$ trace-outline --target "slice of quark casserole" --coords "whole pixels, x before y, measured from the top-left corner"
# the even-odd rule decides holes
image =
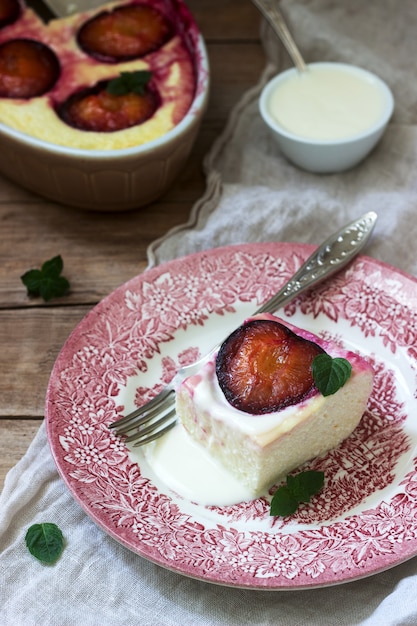
[[[374,375],[371,365],[357,354],[343,349],[334,343],[326,341],[275,316],[265,314],[250,318],[227,338],[215,356],[195,375],[184,380],[177,389],[177,416],[190,437],[202,446],[256,496],[263,493],[297,467],[337,446],[353,432],[362,417],[372,390]],[[320,392],[313,376],[313,362],[321,355],[327,355],[344,364],[349,373],[342,385],[329,395]]]

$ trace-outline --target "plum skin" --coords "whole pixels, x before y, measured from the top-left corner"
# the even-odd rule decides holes
[[[284,325],[273,320],[251,320],[237,329],[223,342],[216,359],[216,373],[218,381],[227,401],[235,408],[250,414],[259,415],[275,412],[298,403],[316,391],[312,371],[312,363],[315,357],[325,351],[318,344],[300,337]]]
[[[148,5],[138,3],[104,11],[87,20],[80,28],[77,34],[77,43],[86,54],[103,62],[113,63],[141,58],[161,47],[174,35],[173,25],[156,9]]]
[[[141,124],[150,119],[160,105],[160,96],[154,88],[147,88],[142,96],[131,93],[119,96],[108,93],[106,88],[109,81],[99,81],[95,86],[81,89],[73,94],[65,101],[57,104],[55,108],[57,115],[63,122],[76,129],[93,132],[114,132],[132,127]]]
[[[41,96],[50,90],[54,86],[60,75],[61,70],[59,60],[51,48],[39,41],[24,38],[8,40],[0,45],[0,97],[28,99]]]

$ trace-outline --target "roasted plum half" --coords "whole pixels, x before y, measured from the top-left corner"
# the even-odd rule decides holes
[[[0,97],[7,98],[18,98],[27,99],[40,96],[49,91],[55,84],[60,74],[60,65],[57,57],[51,49],[41,42],[29,39],[13,39],[0,45]]]
[[[0,29],[15,22],[19,17],[21,13],[21,7],[18,0],[0,0]]]
[[[112,132],[126,129],[143,123],[151,117],[160,105],[160,97],[156,90],[147,87],[142,94],[132,93],[117,95],[111,94],[107,89],[109,81],[101,81],[93,87],[81,90],[72,95],[65,101],[56,107],[56,111],[59,117],[70,126],[83,131],[106,132]]]
[[[134,4],[117,8],[110,11],[105,11],[88,20],[80,29],[77,36],[78,45],[87,54],[103,62],[118,62],[130,60],[142,57],[156,50],[166,43],[174,35],[174,30],[170,21],[159,11],[145,4]]]
[[[274,412],[295,404],[307,397],[315,387],[312,372],[312,362],[317,355],[324,352],[320,346],[297,335],[281,323],[270,320],[251,320],[232,333],[221,346],[216,359],[216,372],[219,384],[228,402],[237,409],[254,415]]]

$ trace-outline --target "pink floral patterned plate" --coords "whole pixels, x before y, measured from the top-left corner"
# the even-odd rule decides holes
[[[54,367],[47,392],[46,413],[48,436],[57,467],[74,498],[103,530],[140,556],[176,572],[213,583],[255,589],[301,589],[335,584],[374,574],[417,555],[417,280],[368,257],[360,257],[311,297],[303,296],[280,312],[295,323],[341,343],[368,358],[375,367],[376,381],[367,411],[355,432],[337,449],[308,465],[325,472],[326,484],[322,492],[290,518],[271,518],[266,498],[227,507],[205,507],[176,496],[153,476],[145,461],[133,462],[124,444],[109,430],[107,425],[157,391],[181,364],[194,360],[231,331],[284,283],[310,254],[314,246],[288,243],[264,243],[233,246],[195,254],[151,269],[117,289],[86,316],[67,340]]]

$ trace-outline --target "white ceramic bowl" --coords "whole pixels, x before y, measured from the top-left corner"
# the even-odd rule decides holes
[[[197,76],[195,96],[189,111],[177,126],[160,138],[142,145],[125,149],[104,151],[68,148],[39,140],[0,123],[0,171],[20,185],[36,193],[63,204],[96,211],[120,211],[139,208],[161,197],[172,184],[187,160],[191,150],[207,105],[209,90],[209,66],[207,52],[203,39],[196,26],[186,34],[194,50]]]
[[[294,77],[297,72],[296,68],[289,69],[272,78],[263,89],[260,97],[259,108],[262,117],[283,154],[292,162],[301,168],[314,173],[331,173],[343,171],[353,167],[365,158],[372,150],[383,135],[394,108],[394,101],[392,93],[388,86],[373,73],[355,66],[339,63],[313,63],[307,67],[312,68],[328,68],[347,73],[362,79],[372,87],[379,98],[381,106],[378,114],[368,126],[359,132],[354,132],[346,136],[333,139],[323,139],[310,137],[290,131],[277,121],[277,117],[271,113],[271,96],[284,82]]]

